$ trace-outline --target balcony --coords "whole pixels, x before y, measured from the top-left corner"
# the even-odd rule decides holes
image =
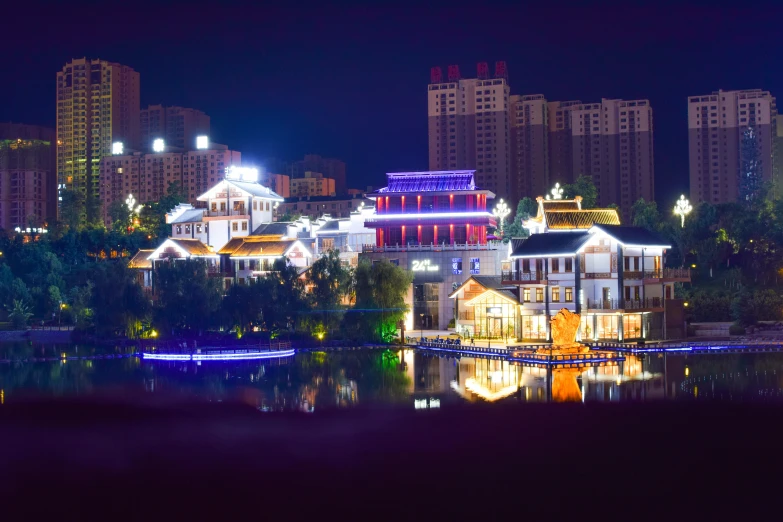
[[[385,246],[367,245],[363,245],[362,250],[365,253],[405,252],[443,251],[455,251],[459,250],[476,251],[499,250],[508,247],[501,242],[492,241],[485,244],[448,244],[444,243],[440,244],[419,245],[417,244]]]
[[[668,281],[666,282],[677,281],[688,282],[691,280],[690,269],[686,268],[663,268],[665,269],[653,270],[644,272],[644,279],[649,280]]]
[[[207,212],[206,217],[215,217],[238,216],[248,216],[248,215],[245,209],[240,209],[236,210],[227,210],[213,211],[211,210]]]
[[[524,282],[532,284],[546,284],[543,272],[537,271],[528,272],[513,270],[515,271],[502,271],[502,283],[517,283]]]
[[[625,299],[587,300],[587,309],[594,310],[637,310],[658,309],[663,307],[663,300],[659,297],[639,299]]]

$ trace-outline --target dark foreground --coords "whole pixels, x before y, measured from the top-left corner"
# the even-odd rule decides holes
[[[778,406],[693,403],[535,405],[472,407],[427,412],[395,409],[354,410],[315,414],[263,414],[241,405],[191,404],[131,404],[107,399],[102,402],[51,402],[0,406],[0,502],[4,520],[223,520],[242,519],[319,520],[562,520],[565,515],[576,515],[581,520],[700,520],[741,515],[744,520],[783,518],[780,474],[783,461],[783,410]]]

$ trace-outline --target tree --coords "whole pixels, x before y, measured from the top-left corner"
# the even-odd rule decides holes
[[[85,205],[84,197],[82,193],[75,189],[73,190],[65,190],[61,191],[61,196],[59,215],[62,222],[71,230],[78,231],[83,226],[86,220]]]
[[[653,232],[658,231],[660,227],[661,217],[657,207],[657,203],[653,201],[647,203],[643,198],[639,198],[633,205],[631,209],[632,220],[633,226],[641,227]]]
[[[538,210],[538,203],[530,198],[525,196],[518,204],[513,221],[505,226],[505,238],[524,238],[529,235],[529,231],[523,226],[523,222],[536,215]]]
[[[27,322],[33,315],[30,310],[28,305],[23,300],[14,300],[12,306],[7,308],[9,312],[8,316],[12,323],[15,329],[23,329],[27,326]]]
[[[398,322],[404,319],[408,309],[405,299],[413,279],[413,274],[385,260],[372,263],[363,260],[355,270],[356,302],[354,310],[345,316],[344,329],[359,335],[361,338],[388,341],[395,335]]]
[[[153,276],[157,284],[158,301],[155,313],[155,321],[160,331],[167,332],[181,330],[201,332],[218,320],[217,314],[221,301],[222,279],[208,277],[206,264],[203,260],[178,259],[157,265]]]
[[[313,263],[308,272],[308,281],[312,288],[309,295],[315,309],[322,318],[328,332],[339,325],[343,309],[341,305],[344,297],[349,293],[351,285],[351,272],[343,266],[337,250],[330,250]]]
[[[108,214],[111,220],[111,224],[112,230],[119,232],[126,231],[129,226],[131,225],[132,213],[131,209],[122,201],[114,201],[109,205]]]
[[[279,217],[277,221],[282,222],[293,222],[297,220],[302,216],[300,215],[302,214],[294,212],[288,211],[287,212]]]
[[[595,207],[598,195],[596,187],[591,176],[580,175],[573,184],[567,184],[562,187],[565,200],[566,199],[573,199],[577,196],[582,196],[581,208],[586,209]]]
[[[136,280],[133,270],[128,268],[125,262],[119,261],[97,265],[94,275],[94,286],[90,299],[90,307],[93,312],[91,316],[93,331],[100,336],[108,336],[123,333],[130,338],[137,337],[141,332],[143,323],[148,321],[151,312],[149,300]]]

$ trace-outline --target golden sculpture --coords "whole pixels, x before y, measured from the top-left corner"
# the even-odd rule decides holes
[[[576,337],[580,324],[580,316],[563,307],[550,321],[551,329],[552,344],[551,348],[539,348],[538,353],[545,353],[555,355],[561,354],[584,353],[589,351],[588,347],[580,343],[576,342]]]

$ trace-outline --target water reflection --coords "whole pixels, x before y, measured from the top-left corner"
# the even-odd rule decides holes
[[[28,343],[9,343],[0,347],[0,405],[33,395],[54,396],[103,394],[114,391],[128,395],[185,396],[210,401],[239,401],[265,411],[291,410],[304,412],[378,404],[400,404],[411,408],[432,410],[459,403],[506,402],[616,401],[664,399],[783,400],[783,354],[677,356],[667,355],[626,356],[618,365],[552,370],[489,358],[439,356],[429,352],[406,350],[368,350],[304,353],[282,360],[196,363],[192,362],[142,361],[129,355],[128,348],[103,348],[80,345],[36,345]]]

